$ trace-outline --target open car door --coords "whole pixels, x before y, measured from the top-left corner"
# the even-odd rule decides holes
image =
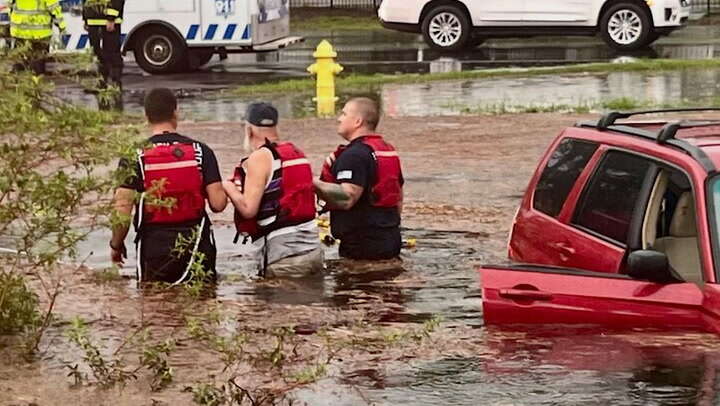
[[[701,309],[704,295],[695,283],[656,283],[634,279],[627,275],[534,265],[514,265],[510,266],[484,266],[479,269],[482,287],[483,315],[486,324],[590,324],[618,328],[648,327],[653,328],[676,328],[705,330]]]

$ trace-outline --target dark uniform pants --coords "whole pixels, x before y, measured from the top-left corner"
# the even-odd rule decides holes
[[[356,230],[340,237],[339,256],[346,258],[364,260],[383,260],[395,258],[399,256],[402,245],[402,239],[400,231],[398,227],[392,227],[390,228],[382,228],[367,230]]]
[[[138,280],[142,282],[151,282],[182,283],[198,277],[198,263],[201,267],[202,277],[208,282],[214,282],[216,278],[216,247],[209,220],[207,220],[200,235],[196,234],[197,227],[155,227],[142,230],[138,243]],[[181,235],[185,243],[178,246]],[[199,241],[190,239],[194,236],[199,237]]]
[[[23,55],[21,63],[15,66],[15,70],[32,70],[36,75],[45,74],[46,72],[46,61],[49,51],[50,43],[50,39],[44,39],[32,40],[15,38],[15,48],[28,47],[27,53]]]
[[[103,85],[112,85],[122,88],[122,82],[123,62],[121,52],[121,25],[116,23],[114,31],[110,32],[103,26],[87,26],[90,43],[98,60],[98,69],[104,81]]]

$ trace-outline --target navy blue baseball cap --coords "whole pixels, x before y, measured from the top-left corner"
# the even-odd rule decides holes
[[[273,127],[277,125],[279,119],[279,115],[277,109],[269,103],[261,102],[256,102],[248,105],[246,110],[245,119],[250,124],[260,127]]]

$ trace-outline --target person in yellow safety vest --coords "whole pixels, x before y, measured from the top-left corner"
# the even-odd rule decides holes
[[[30,68],[37,74],[45,74],[45,64],[53,32],[52,28],[55,24],[62,33],[66,28],[59,0],[10,0],[10,29],[11,37],[15,39],[16,47],[28,47],[28,51],[23,59],[23,63],[15,68],[22,69]]]
[[[123,61],[121,53],[121,24],[123,20],[123,15],[125,0],[83,0],[83,18],[88,36],[95,55],[98,60],[98,70],[102,77],[102,81],[99,86],[102,90],[108,86],[113,86],[122,89],[122,82]],[[117,106],[120,99],[115,101]],[[122,98],[120,93],[117,98]]]

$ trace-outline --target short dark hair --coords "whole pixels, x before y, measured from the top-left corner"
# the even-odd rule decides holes
[[[154,88],[147,93],[144,99],[144,107],[146,116],[151,124],[163,123],[172,120],[174,113],[177,108],[177,99],[172,91],[167,88]]]
[[[349,100],[349,102],[353,103],[356,109],[356,111],[362,118],[366,127],[371,131],[375,131],[380,121],[380,112],[378,104],[375,100],[365,97],[357,97]]]

